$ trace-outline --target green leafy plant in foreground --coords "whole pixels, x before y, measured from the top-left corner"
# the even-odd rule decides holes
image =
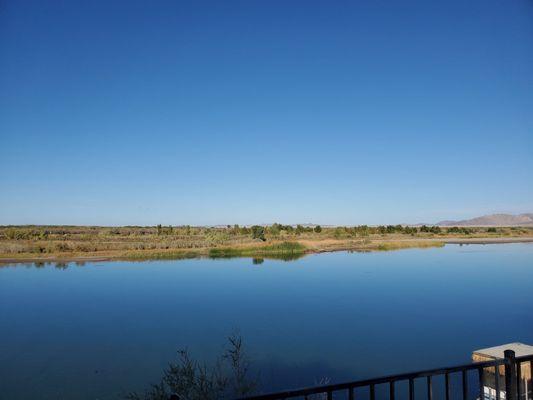
[[[251,377],[250,364],[240,335],[233,335],[228,338],[228,345],[224,352],[215,362],[212,366],[206,365],[192,359],[187,350],[178,350],[178,361],[170,364],[163,374],[160,383],[151,385],[149,390],[141,394],[134,392],[127,395],[126,400],[168,400],[171,395],[177,395],[180,400],[221,400],[244,396],[252,394],[258,388],[258,377]]]

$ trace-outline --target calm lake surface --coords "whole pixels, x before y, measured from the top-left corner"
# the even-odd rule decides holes
[[[312,255],[290,262],[267,260],[259,264],[247,259],[161,261],[147,262],[102,262],[39,267],[19,265],[0,267],[0,399],[114,399],[129,391],[142,389],[159,379],[161,371],[174,357],[177,349],[187,347],[196,358],[208,360],[221,353],[227,335],[239,330],[248,348],[251,359],[261,371],[263,385],[267,390],[312,384],[327,376],[332,381],[349,380],[397,372],[468,362],[472,351],[479,348],[517,341],[533,344],[533,244],[499,244],[495,245],[448,245],[444,248],[368,253],[335,253]]]

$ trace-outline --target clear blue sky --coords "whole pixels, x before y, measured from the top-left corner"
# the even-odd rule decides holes
[[[364,1],[221,1],[115,2],[60,1],[54,2],[5,0],[0,5],[0,224],[171,224],[282,223],[367,224],[437,221],[441,219],[470,217],[493,212],[533,212],[533,0]]]

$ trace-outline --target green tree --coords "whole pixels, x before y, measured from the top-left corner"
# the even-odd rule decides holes
[[[252,238],[255,239],[259,239],[263,241],[266,241],[265,235],[265,231],[264,227],[257,225],[255,225],[251,227],[252,233]]]
[[[318,225],[314,227],[314,231],[315,233],[319,233],[322,232],[322,229],[320,225]]]
[[[280,234],[280,224],[276,223],[275,223],[270,226],[269,230],[268,230],[271,235],[276,236]]]
[[[441,232],[441,228],[437,226],[433,226],[430,228],[430,232],[436,234],[440,234]]]

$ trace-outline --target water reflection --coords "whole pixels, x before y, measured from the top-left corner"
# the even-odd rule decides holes
[[[221,340],[234,329],[239,329],[250,350],[250,358],[261,374],[264,391],[311,385],[325,378],[338,382],[469,362],[472,350],[515,341],[533,343],[533,299],[530,295],[533,284],[533,244],[507,244],[495,246],[471,245],[469,253],[455,245],[432,249],[369,253],[330,253],[307,257],[288,263],[298,257],[279,259],[262,257],[140,262],[119,261],[103,263],[47,262],[27,263],[0,269],[0,399],[117,399],[124,391],[145,389],[150,382],[156,382],[177,348],[186,347],[200,360],[210,361],[210,356],[220,354]]]
[[[29,269],[31,268],[42,269],[47,267],[52,268],[59,270],[65,270],[72,266],[81,267],[85,266],[87,262],[81,261],[72,262],[60,261],[39,261],[35,262],[31,262],[9,263],[0,263],[0,268],[25,268]]]
[[[17,268],[15,267],[35,268],[39,269],[47,267],[51,267],[60,270],[65,270],[73,266],[82,267],[88,264],[92,264],[91,262],[83,261],[74,261],[70,262],[66,261],[37,261],[35,262],[0,263],[0,268],[5,267]],[[252,265],[259,265],[264,263],[265,259],[270,260],[289,261],[295,261],[305,257],[305,254],[281,254],[277,255],[267,255],[259,257],[235,256],[210,256],[206,258],[214,260],[221,259],[229,260],[234,259],[245,259],[252,260]],[[130,263],[143,263],[150,262],[150,260],[135,260]],[[182,257],[175,260],[171,259],[164,260],[170,262],[177,261],[186,261]],[[207,257],[195,257],[191,259],[204,259]]]
[[[259,257],[250,256],[232,255],[221,254],[213,255],[209,255],[208,258],[213,260],[220,259],[236,259],[243,258],[247,259],[251,258],[254,260],[258,260],[257,264],[262,264],[259,260],[263,260],[267,259],[270,260],[291,261],[295,261],[305,257],[308,254],[302,253],[282,253],[278,254],[263,254]],[[254,265],[257,262],[253,261]]]

